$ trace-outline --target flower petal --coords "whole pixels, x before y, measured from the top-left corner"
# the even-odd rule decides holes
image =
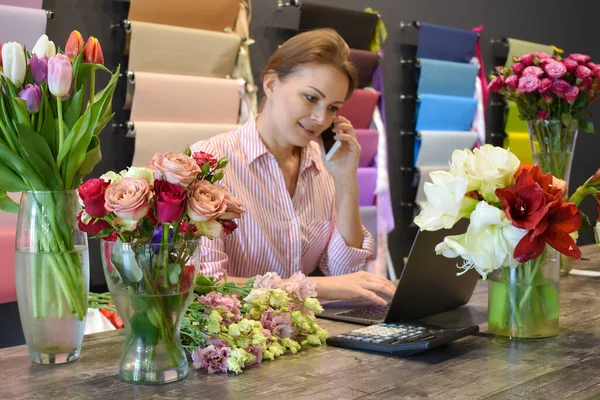
[[[541,255],[545,247],[545,241],[542,235],[535,235],[535,231],[529,231],[519,242],[515,248],[514,257],[519,263],[523,263],[527,261],[535,258]]]

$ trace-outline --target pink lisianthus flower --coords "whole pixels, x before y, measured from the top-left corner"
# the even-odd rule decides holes
[[[303,303],[307,299],[313,297],[317,297],[317,285],[312,279],[308,278],[303,274],[297,271],[290,279],[285,282],[285,290],[291,295],[296,298]]]
[[[225,346],[217,347],[213,345],[209,345],[204,348],[199,348],[192,352],[193,367],[197,369],[206,369],[209,373],[222,372],[227,372],[227,362],[231,352],[230,348]]]

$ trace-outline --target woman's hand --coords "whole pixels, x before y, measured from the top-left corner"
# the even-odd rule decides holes
[[[341,142],[341,147],[334,155],[331,160],[327,161],[325,151],[321,141],[322,158],[327,169],[337,183],[348,184],[356,184],[356,180],[357,170],[359,163],[361,148],[356,138],[355,130],[349,120],[340,116],[336,116],[333,121],[336,126],[332,129],[336,134],[335,139]]]
[[[387,301],[377,295],[376,293],[382,294],[386,296],[393,297],[396,289],[396,287],[391,281],[381,276],[361,271],[355,273],[339,276],[311,277],[317,284],[318,297],[323,299],[332,300],[349,300],[363,298],[367,299],[379,305],[384,306],[388,304]]]

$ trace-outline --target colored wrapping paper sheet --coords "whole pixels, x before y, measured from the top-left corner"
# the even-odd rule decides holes
[[[15,270],[15,265],[14,261],[17,218],[18,214],[0,212],[0,254],[2,254],[2,263],[0,263],[0,304],[16,301]],[[15,202],[19,203],[21,194],[19,193],[10,193],[8,194]]]
[[[170,151],[179,152],[183,152],[186,146],[190,146],[198,141],[208,139],[218,134],[228,132],[237,129],[239,125],[231,124],[209,124],[187,123],[153,122],[142,121],[140,122],[135,122],[135,148],[132,166],[141,167],[145,165],[154,155],[157,152],[165,153]]]
[[[306,31],[321,28],[331,28],[338,32],[351,49],[369,50],[369,44],[374,33],[376,24],[378,20],[377,15],[360,11],[328,6],[312,3],[303,2],[300,10],[299,31]]]
[[[475,90],[475,82],[478,71],[478,66],[471,64],[461,63],[422,58],[420,61],[420,71],[418,87],[418,93],[422,94],[426,93],[453,96],[468,97],[472,98]]]
[[[358,168],[357,173],[357,177],[359,189],[359,206],[369,206],[374,204],[375,198],[375,192],[377,177],[377,168],[373,167],[366,168]]]
[[[363,88],[367,86],[371,83],[375,69],[378,65],[378,57],[376,53],[366,50],[350,49],[349,57],[351,62],[356,66],[358,75],[358,88]]]
[[[421,208],[423,204],[427,199],[425,194],[424,187],[425,182],[431,182],[430,173],[438,170],[447,171],[451,170],[448,164],[443,165],[423,167],[419,168],[420,174],[420,178],[417,192],[416,196],[415,201]]]
[[[508,132],[505,141],[505,147],[509,149],[509,150],[518,157],[522,164],[533,164],[533,158],[530,141],[529,134],[526,132]]]
[[[40,9],[42,8],[43,0],[0,0],[0,5],[16,6],[36,9]]]
[[[528,132],[527,124],[526,121],[520,118],[518,108],[515,102],[509,101],[508,104],[508,111],[505,128],[505,132]]]
[[[167,25],[222,32],[227,28],[234,29],[235,22],[239,7],[239,0],[200,1],[196,0],[131,0],[129,12],[129,20],[146,22]]]
[[[452,131],[466,131],[470,130],[477,105],[477,100],[473,98],[468,98],[453,96],[445,96],[429,94],[423,94],[419,96],[416,130],[419,131],[433,130]]]
[[[375,155],[377,151],[378,143],[378,135],[379,135],[377,130],[363,129],[356,129],[355,131],[357,140],[361,147],[361,152],[359,162],[359,167],[367,167],[371,165]]]
[[[223,78],[232,72],[242,38],[235,34],[157,24],[137,21],[131,21],[131,32],[129,46],[129,62],[128,69],[135,72],[141,71],[168,74],[202,76]]]
[[[472,149],[477,140],[477,133],[472,131],[420,131],[418,140],[420,145],[415,144],[415,158],[417,167],[444,165],[449,163],[454,150]]]
[[[31,51],[41,35],[45,34],[47,21],[46,10],[6,5],[0,4],[0,43],[15,42],[19,43]]]
[[[424,23],[420,23],[417,57],[422,58],[468,63],[474,55],[477,37],[477,33],[470,31]]]
[[[360,214],[362,223],[365,228],[372,235],[374,242],[374,248],[375,250],[372,258],[376,258],[377,242],[378,233],[377,230],[377,226],[378,222],[377,217],[377,206],[371,206],[363,206],[359,207]]]
[[[538,52],[542,52],[547,54],[551,56],[555,53],[551,46],[537,43],[531,42],[510,38],[507,39],[509,48],[505,66],[508,67],[513,64],[513,57],[520,57],[524,55]]]
[[[130,120],[135,122],[140,121],[171,122],[204,123],[237,124],[238,120],[240,101],[238,80],[228,79],[199,77],[179,75],[159,74],[144,72],[135,72],[135,91],[132,104]]]
[[[355,129],[368,129],[373,117],[373,113],[379,99],[380,93],[372,90],[356,89],[350,98],[344,103],[342,107],[337,113],[337,115],[347,118],[352,124]]]

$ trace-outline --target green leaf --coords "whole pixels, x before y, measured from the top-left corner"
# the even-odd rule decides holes
[[[115,243],[110,260],[113,265],[117,270],[126,284],[131,285],[142,280],[143,276],[143,272],[137,263],[134,251],[131,246],[123,246],[119,238]]]
[[[580,209],[580,211],[582,218],[582,223],[578,231],[579,234],[589,231],[593,229],[593,227],[588,216],[582,211]]]
[[[0,210],[11,213],[18,213],[20,208],[19,204],[15,203],[7,194],[5,191],[0,191]]]
[[[573,119],[571,115],[567,113],[563,113],[562,115],[561,113],[561,120],[563,124],[565,127],[569,127],[570,124],[572,120]]]
[[[57,159],[57,161],[60,165],[65,159],[74,146],[75,141],[85,134],[89,129],[92,113],[87,110],[78,120],[74,125],[65,139],[61,147]]]
[[[146,312],[142,312],[136,311],[131,319],[131,325],[130,327],[134,338],[139,339],[147,346],[153,346],[157,344],[158,339],[159,335],[159,331],[155,325],[154,325],[149,317]],[[150,307],[147,309],[152,310],[152,308]]]
[[[179,277],[182,271],[181,265],[176,263],[173,263],[168,266],[169,280],[170,284],[176,285],[179,281]]]
[[[111,227],[110,228],[106,228],[102,230],[96,235],[91,238],[93,238],[100,239],[111,235],[115,230]]]
[[[593,122],[589,121],[580,121],[581,125],[580,124],[582,132],[591,133],[595,133],[595,128]]]
[[[44,106],[47,110],[46,117],[42,125],[40,132],[40,136],[45,140],[49,147],[53,156],[53,158],[57,156],[58,151],[57,146],[57,137],[58,133],[56,129],[56,121],[52,112],[49,105]],[[45,99],[46,104],[48,99]]]
[[[22,149],[27,157],[26,160],[44,180],[47,188],[51,190],[58,190],[62,188],[62,182],[52,155],[48,145],[42,137],[25,125],[19,124],[19,141]]]
[[[209,172],[210,168],[210,164],[211,163],[207,162],[203,164],[201,168],[201,172],[204,176],[205,175]]]
[[[144,241],[148,241],[149,242],[152,238],[154,231],[154,227],[151,221],[147,218],[143,218],[140,225],[141,229],[141,237]]]
[[[16,172],[21,175],[30,186],[31,190],[49,190],[44,184],[40,177],[22,158],[15,154],[7,147],[1,144],[0,145],[0,160],[3,160],[7,165],[11,165]]]
[[[14,104],[15,111],[16,117],[16,122],[24,125],[31,128],[30,114],[28,109],[26,100],[15,96],[12,100]]]
[[[77,180],[84,177],[88,174],[92,172],[93,168],[102,160],[102,157],[99,139],[95,136],[93,136],[88,147],[88,150],[84,159],[76,173],[79,178]],[[75,182],[78,187],[80,182]]]
[[[18,125],[19,131],[19,141],[22,147],[31,152],[35,153],[45,160],[49,164],[54,165],[55,161],[51,151],[47,143],[38,133],[34,131],[29,127],[22,125]]]
[[[115,114],[116,113],[110,113],[110,114],[99,120],[95,129],[93,133],[94,136],[98,136],[102,130],[113,118]]]
[[[0,176],[2,177],[2,181],[0,184],[0,191],[13,192],[17,192],[26,191],[30,189],[23,180],[21,176],[12,169],[9,165],[2,161],[0,161]]]
[[[65,125],[68,127],[69,131],[80,117],[84,99],[84,91],[81,87],[77,92],[72,98],[70,103],[64,115],[64,119]]]

